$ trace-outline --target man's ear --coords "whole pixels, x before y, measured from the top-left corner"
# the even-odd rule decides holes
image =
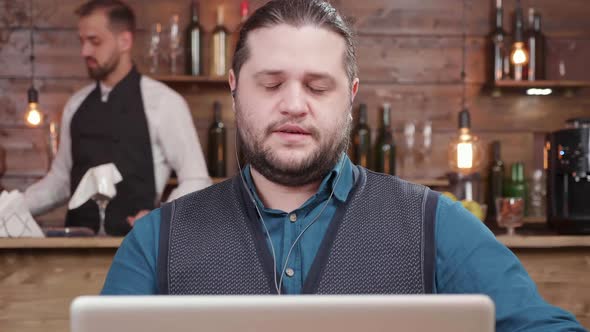
[[[128,31],[124,31],[119,33],[117,37],[119,49],[123,51],[131,52],[132,46],[133,48],[133,34]]]
[[[351,105],[352,105],[357,94],[359,89],[360,81],[358,77],[353,80],[351,88],[351,102],[350,100]]]

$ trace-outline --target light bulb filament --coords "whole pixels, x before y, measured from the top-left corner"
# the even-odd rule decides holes
[[[35,127],[40,125],[42,123],[43,117],[42,113],[37,109],[37,104],[35,103],[29,103],[28,111],[26,112],[25,116],[25,120],[27,124],[27,125]]]
[[[472,143],[459,143],[457,147],[457,167],[461,169],[469,169],[473,167],[473,147]]]

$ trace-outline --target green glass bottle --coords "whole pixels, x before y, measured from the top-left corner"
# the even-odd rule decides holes
[[[396,159],[396,148],[391,127],[391,108],[389,103],[384,103],[382,109],[382,121],[381,125],[375,146],[375,160],[374,169],[375,171],[387,174],[395,175],[396,171],[396,167],[395,163]]]
[[[524,174],[524,163],[520,162],[515,162],[517,163],[512,164],[510,178],[508,179],[503,192],[505,197],[518,197],[522,198],[525,203],[526,208],[527,194],[527,189],[526,182]],[[527,212],[525,207],[525,216]]]
[[[221,106],[220,102],[216,101],[214,103],[214,120],[209,129],[208,134],[208,164],[209,174],[213,177],[219,177],[221,178],[226,176],[226,162],[227,158],[226,156],[227,152],[226,135],[225,125],[222,121]]]
[[[367,104],[360,104],[358,122],[353,131],[352,143],[353,143],[352,157],[354,163],[369,169],[371,168],[371,134],[367,122]]]
[[[500,151],[501,147],[499,141],[494,141],[492,144],[492,163],[490,164],[488,180],[488,218],[495,218],[497,213],[495,203],[497,198],[501,197],[503,194],[504,170],[504,163],[501,159],[501,153]]]

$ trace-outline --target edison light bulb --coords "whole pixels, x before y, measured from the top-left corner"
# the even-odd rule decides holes
[[[529,57],[523,42],[516,42],[513,46],[510,57],[512,64],[517,65],[525,65],[529,62]]]
[[[32,127],[36,127],[40,125],[41,124],[43,120],[43,116],[41,112],[39,111],[37,103],[31,102],[33,103],[29,103],[28,109],[26,113],[25,114],[25,120],[27,125]]]
[[[459,135],[449,143],[448,157],[449,165],[453,171],[462,174],[470,174],[476,172],[481,164],[483,153],[483,147],[478,137],[472,134],[470,128],[470,122],[468,110],[463,110],[459,116]]]
[[[32,86],[28,91],[28,106],[27,110],[25,114],[25,122],[27,126],[32,127],[36,127],[42,124],[43,120],[43,116],[42,112],[38,108],[38,95],[37,90]]]

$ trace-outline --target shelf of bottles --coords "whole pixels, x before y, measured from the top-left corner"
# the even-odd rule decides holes
[[[519,0],[517,0],[516,9],[513,16],[513,35],[509,37],[504,28],[503,0],[493,0],[495,7],[493,20],[494,24],[490,37],[491,43],[491,77],[492,96],[501,96],[503,92],[514,92],[540,96],[553,94],[557,92],[563,92],[570,94],[579,89],[590,87],[590,81],[578,81],[566,80],[566,63],[562,60],[558,62],[560,79],[556,80],[547,80],[546,73],[546,39],[542,32],[541,17],[540,13],[533,8],[528,8],[528,22],[526,27],[522,8]]]
[[[183,32],[181,24],[181,15],[177,14],[172,15],[168,25],[164,25],[159,22],[153,24],[150,32],[146,59],[148,63],[148,75],[157,80],[169,84],[212,84],[222,86],[226,85],[230,62],[231,34],[226,24],[226,11],[232,11],[231,7],[220,5],[216,7],[216,24],[211,32],[205,32],[201,24],[200,15],[200,4],[205,4],[206,1],[190,0],[190,20],[184,31],[184,45],[182,45],[182,39]],[[242,0],[240,4],[240,19],[242,23],[247,19],[249,11],[249,4],[247,0]],[[204,40],[210,40],[208,47],[203,46]],[[210,38],[204,38],[207,33]]]

